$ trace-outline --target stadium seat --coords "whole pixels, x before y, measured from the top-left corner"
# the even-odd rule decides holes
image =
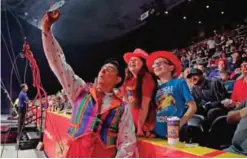
[[[196,114],[194,115],[193,115],[191,119],[188,121],[187,132],[189,137],[187,137],[190,141],[188,142],[197,143],[201,145],[205,145],[205,140],[200,136],[204,136],[205,134],[205,130],[203,124],[204,126],[205,118],[201,115]]]
[[[236,128],[236,126],[234,125],[229,125],[227,122],[227,116],[225,115],[226,116],[221,116],[215,119],[212,124],[208,132],[208,137],[207,142],[208,140],[208,145],[206,145],[212,148],[219,149],[221,149],[223,146],[226,147],[226,145],[230,145],[234,132]]]

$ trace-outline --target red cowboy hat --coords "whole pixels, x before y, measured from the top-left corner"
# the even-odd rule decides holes
[[[135,52],[129,52],[125,53],[123,57],[125,62],[128,63],[131,57],[137,57],[142,58],[146,60],[147,56],[148,58],[148,53],[141,49],[138,48],[133,51]]]
[[[154,62],[157,58],[164,58],[170,61],[175,67],[175,71],[173,76],[176,77],[178,77],[180,74],[182,70],[182,65],[180,61],[177,57],[177,56],[172,53],[173,52],[161,51],[157,51],[152,53],[151,53],[146,60],[147,68],[148,66],[149,71],[153,73],[153,69],[152,66]]]

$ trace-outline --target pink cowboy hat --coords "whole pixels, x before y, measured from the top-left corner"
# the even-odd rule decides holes
[[[129,52],[125,53],[123,57],[125,62],[128,63],[132,56],[133,57],[137,57],[142,58],[146,60],[147,56],[148,58],[148,53],[143,50],[139,48],[138,48],[133,51],[135,52]]]

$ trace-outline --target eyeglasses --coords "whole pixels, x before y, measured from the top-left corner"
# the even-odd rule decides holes
[[[171,63],[167,61],[161,61],[154,63],[152,66],[152,68],[158,67],[162,65],[163,64],[171,65]]]

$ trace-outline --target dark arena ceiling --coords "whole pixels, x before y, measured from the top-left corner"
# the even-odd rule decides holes
[[[167,36],[164,40],[164,44],[167,49],[173,49],[180,46],[193,36],[197,34],[198,30],[209,30],[211,31],[220,28],[222,24],[229,25],[235,21],[240,21],[246,14],[246,10],[244,7],[244,0],[239,0],[235,1],[229,0],[123,0],[66,0],[65,6],[61,9],[62,15],[61,19],[57,22],[53,28],[54,33],[56,37],[67,45],[84,45],[98,43],[108,40],[113,40],[117,37],[121,37],[133,31],[150,26],[146,23],[153,24],[152,30],[148,30],[148,34],[152,34],[157,39],[156,34]],[[30,24],[40,29],[40,22],[42,17],[51,4],[60,1],[58,0],[2,0],[2,8],[13,11],[17,15]],[[140,16],[147,11],[150,13],[148,18],[142,21],[140,20]],[[183,38],[180,41],[172,40],[179,36]],[[145,37],[146,39],[150,39],[150,35]],[[33,34],[30,30],[27,34]],[[145,32],[141,34],[147,35],[147,33]],[[211,7],[206,8],[207,4]],[[220,14],[223,10],[224,15]],[[185,15],[186,20],[182,19]],[[203,23],[198,24],[199,20]],[[167,10],[169,14],[165,14]]]
[[[118,37],[134,29],[138,28],[146,22],[140,21],[140,15],[151,8],[155,7],[154,0],[85,0],[66,0],[65,6],[61,9],[62,15],[61,19],[57,22],[53,29],[56,36],[60,39],[65,41],[69,44],[93,43],[111,39]],[[58,2],[58,0],[50,1],[52,0],[5,0],[5,6],[13,11],[20,17],[24,20],[36,27],[40,29],[40,22],[42,17],[46,11],[52,3]],[[184,0],[166,0],[161,2],[163,7],[167,8],[175,6]]]

